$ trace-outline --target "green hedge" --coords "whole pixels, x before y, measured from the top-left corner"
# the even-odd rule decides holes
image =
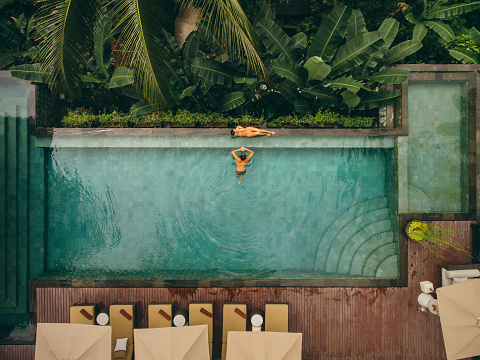
[[[136,116],[114,112],[107,114],[96,115],[84,109],[78,109],[69,113],[62,119],[62,124],[66,127],[86,128],[105,127],[131,128],[136,127],[165,127],[169,126],[188,127],[234,127],[238,125],[245,126],[260,126],[266,121],[261,117],[243,116],[238,118],[226,117],[218,113],[192,113],[186,110],[180,110],[175,114],[171,112],[156,112],[141,116]],[[267,123],[268,127],[278,128],[283,127],[319,127],[332,126],[335,124],[345,127],[354,127],[352,128],[364,127],[368,128],[373,126],[374,118],[370,117],[348,117],[332,112],[325,112],[314,115],[309,115],[301,117],[291,116],[285,116],[272,120]]]

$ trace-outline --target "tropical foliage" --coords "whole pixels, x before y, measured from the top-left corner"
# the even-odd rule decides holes
[[[461,62],[467,64],[480,64],[480,56],[479,52],[480,46],[480,33],[474,26],[470,30],[470,34],[471,42],[464,42],[459,44],[464,46],[459,46],[449,50],[450,55]]]
[[[197,98],[208,96],[208,103],[214,110],[222,112],[233,110],[242,113],[259,112],[268,119],[294,112],[298,114],[316,114],[320,109],[333,108],[351,110],[365,110],[387,105],[395,101],[401,95],[397,90],[379,91],[381,84],[399,84],[406,80],[409,72],[393,68],[381,69],[384,65],[396,62],[418,50],[422,45],[420,41],[409,41],[390,47],[400,26],[395,19],[386,19],[377,31],[368,32],[360,10],[352,10],[344,6],[337,6],[326,18],[309,47],[305,34],[300,33],[290,38],[274,21],[271,9],[266,4],[259,13],[254,25],[255,32],[262,43],[262,52],[263,62],[267,65],[268,77],[259,77],[240,64],[231,61],[227,51],[218,46],[215,39],[207,39],[213,50],[206,54],[198,51],[199,34],[192,35],[186,42],[187,51],[182,51],[187,68],[183,70],[186,75],[191,72],[188,88],[185,84],[183,94]],[[186,53],[198,55],[191,60],[185,57]]]
[[[453,41],[455,37],[453,30],[444,20],[449,20],[457,16],[462,15],[480,8],[480,1],[476,1],[468,3],[455,3],[451,5],[445,5],[449,0],[438,0],[434,1],[424,0],[416,0],[412,6],[405,3],[400,3],[405,18],[411,23],[415,25],[413,33],[413,39],[421,41],[427,34],[428,29],[431,29],[447,42]]]
[[[164,37],[170,27],[164,20],[170,18],[174,2],[167,0],[158,1],[148,0],[121,0],[113,2],[104,2],[100,0],[39,0],[40,7],[36,14],[37,27],[42,34],[44,39],[42,48],[38,55],[38,64],[32,64],[33,68],[14,69],[23,72],[24,77],[31,71],[36,81],[49,83],[61,92],[71,96],[78,96],[85,85],[100,82],[106,84],[114,77],[108,70],[106,66],[110,58],[103,56],[97,44],[103,43],[104,51],[116,30],[120,32],[115,42],[118,49],[117,63],[123,66],[123,73],[119,74],[124,80],[132,78],[138,94],[154,108],[161,109],[177,105],[178,96],[170,85],[170,78],[166,71],[172,55],[164,49],[170,39]],[[217,35],[220,44],[229,47],[231,59],[246,64],[258,75],[265,76],[265,68],[257,52],[258,45],[250,24],[236,0],[220,1],[185,0],[179,2],[181,6],[195,6],[201,8],[202,18],[206,20],[210,32]],[[92,43],[94,47],[95,65],[91,65]],[[112,31],[105,31],[104,24],[108,24]],[[134,71],[132,77],[126,68]],[[143,108],[143,102],[136,107]],[[19,71],[14,76],[21,76]]]
[[[29,61],[35,58],[40,47],[39,40],[41,37],[36,28],[35,24],[35,20],[33,16],[27,16],[23,13],[16,17],[12,16],[8,18],[3,10],[10,1],[4,1],[0,3],[0,11],[3,15],[0,18],[0,69],[5,69],[14,64]]]

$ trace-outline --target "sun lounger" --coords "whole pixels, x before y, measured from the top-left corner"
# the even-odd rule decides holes
[[[132,358],[133,350],[133,343],[134,337],[133,330],[135,326],[135,322],[136,304],[124,304],[114,303],[109,307],[110,325],[112,328],[112,359],[125,359],[129,360]],[[122,347],[122,340],[119,340],[127,338],[125,351],[120,350],[116,351],[114,350]]]
[[[84,304],[76,303],[70,307],[70,323],[83,324],[91,325],[95,325],[95,321],[98,310],[99,304]]]
[[[222,344],[222,360],[226,359],[227,340],[229,331],[246,331],[247,319],[248,318],[247,311],[247,303],[224,303],[223,308],[223,321]]]
[[[288,332],[288,318],[289,308],[288,304],[268,304],[268,302],[265,306],[265,331],[278,332]]]
[[[210,354],[210,358],[212,358],[213,336],[213,303],[191,303],[189,306],[189,325],[193,326],[198,325],[208,325],[208,337]]]
[[[148,307],[148,328],[155,328],[172,327],[172,304],[167,304],[151,303]]]

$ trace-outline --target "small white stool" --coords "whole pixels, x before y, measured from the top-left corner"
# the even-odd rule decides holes
[[[188,326],[188,314],[187,310],[183,309],[180,309],[176,311],[174,316],[173,319],[173,324],[175,327],[179,327]]]
[[[97,315],[96,320],[97,324],[103,326],[108,325],[109,321],[109,318],[108,309],[104,309],[100,311],[101,312]]]
[[[258,309],[254,309],[251,313],[251,319],[252,331],[255,332],[261,331],[264,319],[263,320],[263,315],[262,311]]]

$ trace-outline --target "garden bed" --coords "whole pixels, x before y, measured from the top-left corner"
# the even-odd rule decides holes
[[[252,126],[259,127],[266,124],[270,128],[331,128],[335,127],[354,128],[370,128],[378,126],[376,119],[372,117],[362,117],[358,116],[352,117],[345,116],[332,112],[320,112],[315,115],[308,115],[300,117],[290,115],[280,117],[267,121],[262,117],[245,116],[239,117],[231,117],[216,113],[192,113],[186,110],[180,110],[175,113],[169,112],[156,112],[140,116],[136,116],[129,114],[115,113],[95,115],[86,110],[78,109],[67,114],[62,121],[62,125],[67,128],[138,128],[161,127],[177,127],[220,128],[242,126]]]

